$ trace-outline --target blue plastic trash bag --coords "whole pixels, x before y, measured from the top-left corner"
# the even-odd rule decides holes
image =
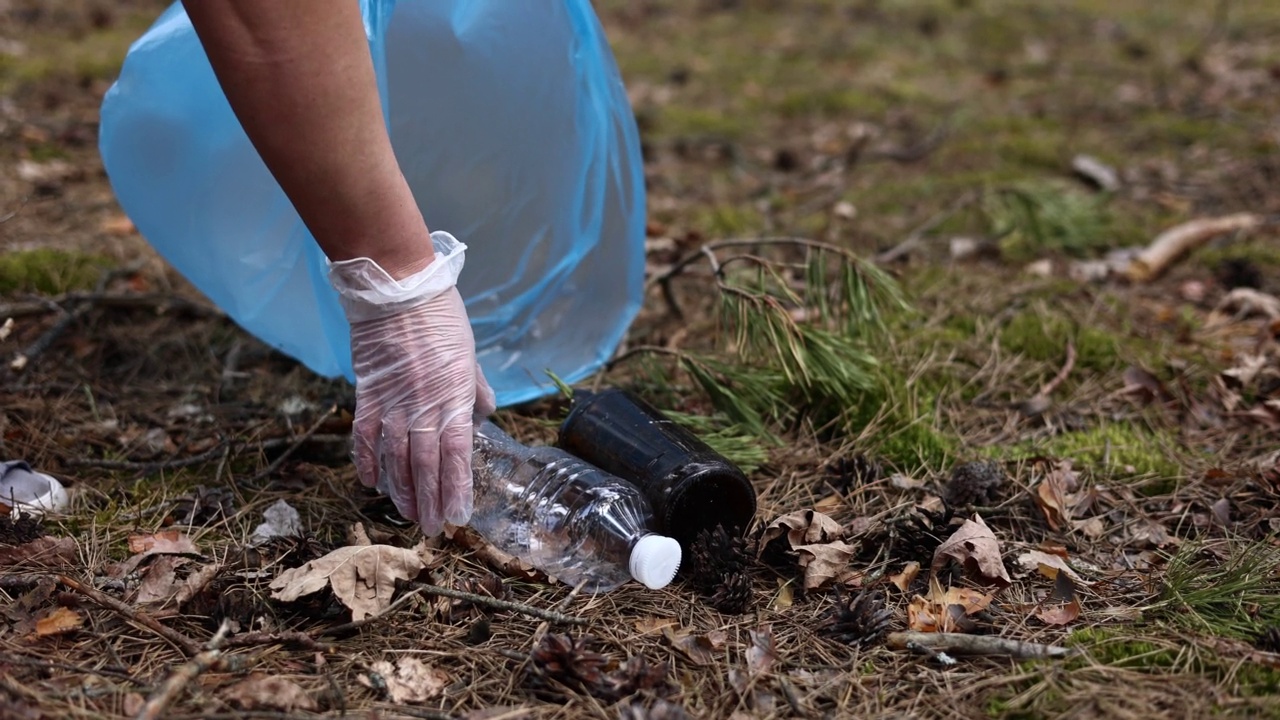
[[[572,383],[597,370],[613,353],[640,305],[643,287],[644,193],[641,157],[634,120],[614,59],[588,0],[361,0],[393,145],[430,228],[448,231],[469,246],[459,286],[473,325],[479,360],[502,406],[554,393],[547,370]],[[163,257],[243,328],[322,375],[353,378],[347,324],[326,275],[326,259],[240,128],[180,3],[173,6],[132,46],[101,110],[100,150],[117,199],[140,231]]]

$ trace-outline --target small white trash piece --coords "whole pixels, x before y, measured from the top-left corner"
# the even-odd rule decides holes
[[[15,513],[19,511],[26,513],[39,514],[46,512],[58,512],[66,508],[68,501],[68,495],[61,483],[50,475],[33,470],[29,464],[24,461],[0,462],[0,503],[10,506]]]

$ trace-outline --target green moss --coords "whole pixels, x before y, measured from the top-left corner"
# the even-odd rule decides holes
[[[59,294],[75,290],[84,290],[92,288],[108,264],[104,257],[55,249],[39,248],[31,250],[11,252],[0,255],[0,294],[27,293]]]
[[[53,143],[37,143],[27,147],[30,160],[37,162],[45,162],[62,159],[67,159],[69,156],[65,149],[57,144]]]
[[[1116,370],[1124,364],[1121,354],[1121,341],[1117,336],[1093,323],[1079,325],[1065,313],[1039,307],[1016,314],[1002,329],[999,337],[1002,348],[1008,352],[1025,356],[1029,359],[1058,365],[1064,361],[1068,340],[1074,345],[1077,354],[1076,363],[1078,367],[1104,372]]]
[[[657,123],[657,134],[667,136],[714,136],[735,139],[740,137],[750,128],[750,123],[743,114],[729,112],[722,110],[675,106],[667,106],[661,110]]]
[[[692,225],[709,237],[727,237],[742,236],[759,230],[765,226],[765,220],[761,214],[749,206],[741,205],[721,205],[699,210]]]
[[[1075,630],[1067,638],[1065,645],[1086,650],[1093,660],[1112,666],[1136,669],[1174,668],[1179,662],[1178,648],[1172,643],[1158,643],[1153,640],[1137,638],[1130,631],[1124,632],[1114,629],[1095,627]],[[1088,661],[1083,659],[1074,659],[1069,663],[1076,667],[1083,667]]]
[[[1153,481],[1162,489],[1168,489],[1184,476],[1181,467],[1172,454],[1177,441],[1131,423],[1123,422],[1105,422],[1097,426],[1083,431],[1063,433],[1042,441],[1035,441],[1019,444],[1012,449],[1015,456],[1030,456],[1045,455],[1070,459],[1078,469],[1087,469],[1100,476],[1118,478],[1139,478]],[[997,451],[1002,455],[1008,451]]]
[[[823,117],[868,116],[881,114],[889,108],[890,103],[888,99],[880,95],[847,88],[836,89],[804,89],[791,91],[776,103],[773,109],[785,117],[819,116]]]

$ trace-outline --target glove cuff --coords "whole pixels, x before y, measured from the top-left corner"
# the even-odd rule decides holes
[[[436,258],[423,270],[399,280],[394,279],[372,259],[363,257],[329,263],[329,281],[338,293],[340,301],[350,323],[354,323],[381,318],[424,303],[455,286],[464,264],[466,246],[447,232],[435,231],[430,234]]]

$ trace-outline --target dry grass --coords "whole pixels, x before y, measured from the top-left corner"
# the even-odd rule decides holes
[[[101,25],[104,4],[66,3],[44,14],[21,2],[3,10],[25,31],[30,55],[0,63],[2,159],[66,159],[79,171],[43,188],[0,175],[0,199],[31,197],[0,229],[5,251],[51,246],[85,254],[108,268],[144,257],[149,263],[107,290],[160,298],[147,304],[96,303],[26,370],[0,380],[0,458],[23,458],[67,481],[74,501],[44,532],[74,539],[74,556],[48,566],[0,559],[0,718],[110,718],[132,716],[189,654],[131,617],[36,577],[62,572],[132,606],[140,577],[110,578],[111,567],[129,558],[128,536],[175,529],[192,538],[201,553],[178,574],[218,563],[217,576],[178,612],[149,610],[191,643],[207,643],[224,619],[238,623],[232,634],[310,632],[312,644],[269,640],[233,645],[177,695],[164,717],[698,717],[1280,717],[1279,647],[1253,641],[1280,621],[1280,585],[1274,555],[1280,470],[1265,402],[1280,395],[1273,375],[1236,389],[1220,376],[1252,353],[1278,363],[1275,323],[1213,314],[1215,303],[1252,271],[1263,292],[1280,293],[1276,230],[1216,242],[1149,287],[1025,275],[1026,258],[1069,259],[1144,240],[1179,219],[1228,211],[1276,212],[1278,22],[1264,0],[1225,2],[1225,22],[1202,4],[1077,0],[1035,10],[1013,2],[598,2],[628,81],[645,136],[654,266],[668,263],[714,238],[768,234],[806,235],[871,254],[895,244],[969,192],[980,198],[931,224],[918,249],[891,267],[914,304],[872,348],[883,365],[878,389],[847,408],[848,433],[799,415],[753,475],[761,522],[815,506],[844,525],[866,527],[850,567],[865,584],[885,589],[894,629],[904,629],[912,596],[886,582],[908,562],[932,559],[911,530],[917,505],[935,503],[959,462],[990,458],[1006,469],[1007,481],[977,509],[1000,541],[1007,565],[1029,549],[1060,547],[1090,584],[1076,586],[1081,616],[1061,627],[1034,618],[1055,583],[1024,573],[977,619],[976,633],[1075,647],[1081,653],[1061,662],[972,656],[950,666],[916,653],[841,644],[821,632],[837,599],[829,587],[804,593],[798,566],[753,566],[751,612],[731,616],[710,609],[685,578],[656,593],[629,586],[595,598],[529,578],[502,577],[509,601],[586,618],[587,628],[553,626],[522,614],[421,594],[369,625],[331,637],[322,634],[351,618],[327,592],[291,604],[270,600],[267,584],[277,571],[345,543],[356,522],[382,542],[409,548],[420,539],[382,501],[359,488],[345,450],[353,394],[261,346],[201,303],[136,238],[110,228],[115,209],[93,150],[93,124],[104,75],[99,49],[120,54],[139,21],[161,4],[133,4]],[[635,657],[666,664],[666,682],[621,699],[539,678],[530,657],[549,632],[592,636],[609,674]],[[702,350],[715,328],[706,277],[695,272],[675,285],[689,319],[673,319],[655,290],[630,336],[629,344]],[[618,364],[600,382],[627,384],[686,413],[709,413],[709,402],[659,357],[641,354]],[[440,695],[419,704],[392,703],[369,673],[377,662],[416,658],[448,675]],[[292,681],[317,703],[314,711],[237,705],[230,688],[257,672]],[[424,582],[473,591],[494,573],[474,552],[440,540]],[[6,359],[36,340],[59,317],[30,304],[65,288],[19,286],[0,300],[26,309],[0,347]],[[1071,525],[1054,527],[1036,498],[1050,466],[1043,458],[1071,460],[1081,486]],[[278,498],[299,509],[309,540],[250,549],[247,537]],[[1090,152],[1123,169],[1124,189],[1103,199],[1068,178],[1073,153]],[[501,419],[526,441],[550,441],[561,406],[549,401],[503,411]],[[1038,199],[1057,194],[1048,231],[989,201],[1012,188]],[[66,607],[83,620],[78,630],[40,636],[30,623]],[[993,254],[955,262],[944,247],[957,234],[988,240]],[[1070,341],[1079,360],[1037,413],[1025,405],[1059,371]],[[1159,383],[1128,393],[1130,366],[1146,369]],[[85,52],[56,55],[74,32],[92,36]],[[945,570],[942,582],[973,583]]]

